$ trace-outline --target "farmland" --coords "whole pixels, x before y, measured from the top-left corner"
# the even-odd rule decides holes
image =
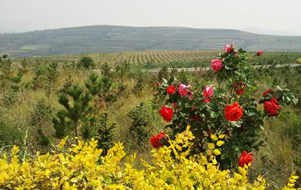
[[[58,56],[50,56],[42,57],[24,58],[31,62],[40,61],[48,63],[53,62],[58,62],[63,64],[74,63],[78,62],[82,56],[87,56],[92,58],[96,63],[101,64],[107,63],[110,65],[116,65],[116,64],[124,61],[135,67],[147,68],[161,68],[162,66],[175,67],[186,67],[205,66],[209,66],[211,60],[215,58],[216,55],[223,51],[203,50],[179,50],[175,51],[171,50],[163,50],[161,51],[157,50],[155,51],[136,51],[113,53],[87,53],[74,55]],[[264,65],[285,64],[298,63],[298,59],[301,58],[301,52],[265,52],[265,57],[258,57],[250,63],[256,65]],[[250,55],[254,55],[256,52],[249,52]],[[15,59],[17,62],[23,59]]]

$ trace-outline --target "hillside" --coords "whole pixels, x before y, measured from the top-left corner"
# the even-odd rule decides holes
[[[0,54],[7,53],[12,57],[37,56],[41,56],[67,54],[71,54],[87,52],[115,52],[132,51],[155,50],[219,50],[225,44],[233,42],[238,46],[248,50],[288,51],[301,51],[301,36],[274,36],[254,34],[237,30],[221,29],[198,29],[175,27],[137,27],[111,26],[103,25],[101,26],[90,26],[70,28],[48,30],[14,34],[0,34]]]

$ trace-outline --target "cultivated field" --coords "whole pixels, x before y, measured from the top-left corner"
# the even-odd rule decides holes
[[[180,50],[176,51],[168,50],[161,51],[158,50],[154,51],[135,51],[115,53],[88,53],[75,55],[61,56],[35,57],[37,58],[25,58],[30,62],[35,62],[37,61],[49,63],[52,62],[56,62],[68,65],[69,64],[73,64],[79,61],[82,56],[87,56],[92,58],[96,64],[101,64],[107,63],[110,65],[115,65],[121,62],[126,62],[133,66],[137,67],[148,68],[161,68],[162,66],[175,67],[186,67],[205,66],[209,66],[212,59],[214,58],[223,51],[203,50]],[[251,64],[258,65],[264,65],[285,64],[298,63],[298,59],[301,58],[301,52],[265,52],[265,57],[257,57],[253,60],[251,60]],[[249,52],[250,57],[255,54],[255,52]],[[16,63],[17,62],[23,59],[15,59]]]

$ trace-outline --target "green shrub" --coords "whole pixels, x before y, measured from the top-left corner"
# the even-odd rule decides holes
[[[81,67],[89,69],[90,68],[95,68],[95,64],[92,58],[87,56],[83,56],[78,63],[78,66]]]

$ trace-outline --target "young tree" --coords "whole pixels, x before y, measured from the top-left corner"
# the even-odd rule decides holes
[[[79,68],[80,67],[83,67],[88,69],[91,68],[95,68],[95,64],[92,58],[87,56],[83,56],[78,63]]]
[[[116,94],[114,90],[113,83],[112,79],[107,76],[100,77],[100,76],[94,73],[90,75],[86,81],[85,85],[88,91],[93,97],[95,107],[96,107],[99,109],[104,109],[104,111],[107,107],[108,103],[116,101]]]
[[[45,82],[46,80],[46,93],[48,96],[52,93],[51,92],[55,90],[55,85],[59,76],[59,73],[57,67],[58,69],[58,63],[56,62],[52,62],[54,63],[50,64],[46,71]]]
[[[9,105],[13,103],[17,100],[18,94],[18,93],[20,90],[20,83],[23,76],[23,74],[20,70],[18,71],[12,66],[12,62],[11,60],[6,57],[8,57],[7,55],[3,55],[1,60],[0,61],[0,67],[1,65],[0,72],[0,85],[1,91],[3,94],[3,100],[6,105]]]
[[[51,120],[53,109],[51,106],[47,105],[44,99],[39,99],[41,100],[38,100],[36,105],[34,109],[31,114],[29,123],[33,128],[34,132],[38,131],[37,132],[39,136],[38,140],[40,144],[44,146],[48,146],[50,142],[49,138],[46,136],[44,132],[42,127],[46,125],[44,124],[52,121]]]
[[[131,137],[131,141],[133,142],[134,146],[137,145],[141,146],[140,145],[145,143],[145,139],[147,139],[151,136],[153,121],[153,119],[151,111],[151,107],[146,104],[147,103],[142,102],[134,108],[128,113],[128,117],[133,120],[132,121],[132,125],[130,127],[128,132]]]
[[[116,123],[109,123],[109,116],[107,112],[104,113],[96,115],[98,116],[92,118],[94,119],[89,121],[83,126],[82,131],[82,135],[84,140],[87,140],[93,137],[95,139],[98,141],[98,147],[104,150],[103,154],[106,154],[107,150],[112,147],[113,143],[113,140],[114,130],[116,126]]]
[[[65,108],[62,110],[60,110],[55,118],[53,118],[53,122],[56,132],[55,136],[58,138],[61,138],[67,135],[68,135],[69,132],[74,131],[75,137],[79,138],[79,130],[86,121],[88,119],[89,115],[93,110],[93,109],[89,104],[92,99],[90,94],[86,92],[84,92],[83,88],[82,88],[77,85],[73,85],[67,92],[67,94],[60,94],[59,99],[59,103]]]

